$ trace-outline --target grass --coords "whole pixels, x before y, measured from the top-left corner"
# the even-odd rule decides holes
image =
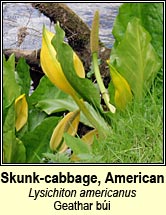
[[[113,115],[112,113],[112,119],[111,123],[112,131],[109,136],[106,140],[100,139],[95,140],[92,146],[92,154],[86,154],[86,157],[82,157],[79,163],[109,163],[134,164],[138,163],[145,164],[152,164],[163,163],[163,98],[163,89],[162,78],[157,77],[151,89],[144,98],[141,102],[133,102],[124,112],[118,111]],[[67,162],[72,162],[67,155],[64,157],[62,156],[58,157],[54,155],[53,164],[55,161],[60,163]]]
[[[95,144],[95,153],[103,156],[101,162],[108,163],[163,163],[163,103],[162,105],[163,97],[163,93],[162,81],[156,79],[154,86],[141,103],[135,103],[124,112],[117,112],[114,116],[112,120],[112,133],[107,140],[103,142],[101,141]]]

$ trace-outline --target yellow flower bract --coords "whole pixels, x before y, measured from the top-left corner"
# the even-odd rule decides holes
[[[75,91],[67,80],[64,74],[60,64],[57,59],[56,56],[56,51],[52,44],[51,45],[51,41],[55,35],[44,27],[43,29],[42,46],[40,56],[41,65],[44,72],[53,84],[66,93],[71,95],[71,96],[76,93]],[[73,59],[75,70],[78,76],[82,78],[86,77],[85,76],[85,73],[84,68],[81,61],[75,53],[73,51]]]
[[[115,68],[107,61],[108,65],[109,64],[112,81],[115,89],[115,95],[114,99],[116,107],[120,109],[121,110],[125,109],[126,105],[130,102],[132,101],[132,94],[130,86],[127,81],[121,74],[117,72]]]
[[[56,151],[57,149],[61,152],[65,151],[68,148],[64,141],[63,143],[63,134],[66,132],[71,135],[73,136],[75,135],[77,131],[80,118],[80,112],[81,111],[77,110],[73,112],[69,112],[58,124],[55,128],[51,137],[50,143],[50,147],[52,151]]]
[[[26,99],[25,94],[23,94],[19,96],[15,101],[15,106],[16,120],[15,124],[16,128],[16,131],[18,131],[26,124],[28,117],[28,105]]]

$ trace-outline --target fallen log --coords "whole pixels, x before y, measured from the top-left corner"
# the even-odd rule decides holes
[[[24,57],[26,60],[28,64],[34,67],[39,67],[40,63],[40,50],[29,50],[13,49],[5,49],[4,48],[3,53],[7,58],[13,53],[15,54],[15,56],[17,62],[20,57]]]
[[[50,21],[55,23],[59,21],[61,26],[64,30],[69,44],[78,55],[82,61],[86,72],[90,71],[91,62],[90,39],[90,29],[82,20],[82,19],[63,3],[32,3],[32,6],[51,19]],[[42,70],[40,66],[40,50],[29,50],[11,49],[2,50],[7,58],[14,52],[17,61],[21,57],[25,58],[30,67],[32,80],[35,82],[35,87],[36,87],[40,79],[43,74]],[[110,53],[110,49],[106,47],[101,43],[100,44],[99,53],[99,57],[101,60],[100,68],[101,72],[104,82],[105,86],[107,87],[110,80],[110,75],[108,67],[106,64],[106,60],[109,59]],[[96,77],[92,77],[93,81]]]
[[[37,9],[42,13],[49,18],[51,22],[56,23],[57,23],[58,20],[65,33],[69,44],[78,55],[82,61],[86,72],[90,70],[91,61],[90,40],[90,34],[91,30],[75,12],[69,8],[66,4],[62,3],[32,3],[32,6]],[[106,47],[100,41],[99,56],[100,60],[101,58],[101,63],[100,67],[101,71],[101,74],[104,80],[105,85],[107,86],[110,79],[110,75],[109,70],[105,61],[110,58],[110,49]]]
[[[90,38],[90,30],[89,28],[76,13],[69,8],[66,4],[62,3],[32,3],[32,6],[37,9],[42,13],[49,18],[51,22],[56,23],[57,23],[58,20],[66,35],[66,36],[71,47],[72,47],[76,50],[77,49],[78,51],[83,48],[83,49],[87,46],[89,46]]]
[[[15,55],[16,64],[18,62],[19,58],[23,57],[24,58],[25,58],[27,63],[30,67],[30,74],[33,81],[33,87],[36,88],[40,80],[40,79],[44,74],[40,65],[40,50],[29,50],[11,49],[5,49],[4,48],[3,53],[7,59],[8,59],[10,55],[14,53]]]

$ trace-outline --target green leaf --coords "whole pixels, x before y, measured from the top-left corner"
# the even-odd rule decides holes
[[[19,87],[16,82],[15,77],[15,57],[13,53],[9,58],[7,61],[4,56],[3,59],[3,107],[4,109],[11,105],[11,104],[15,99],[17,97],[20,95],[20,91]]]
[[[151,85],[157,73],[161,67],[161,61],[159,58],[150,42],[151,38],[149,34],[140,24],[139,19],[133,18],[128,24],[125,34],[123,38],[116,48],[113,49],[111,53],[111,60],[118,71],[128,82],[133,92],[136,99],[141,100],[144,95]]]
[[[49,99],[45,99],[37,102],[36,107],[40,109],[49,115],[53,113],[61,112],[62,111],[66,111],[66,110],[71,112],[77,109],[78,109],[78,107],[74,101],[75,100],[72,100],[70,96],[69,96],[65,98]],[[85,102],[84,102],[89,111],[90,111],[95,119],[100,122],[101,126],[102,124],[104,129],[105,125],[103,117],[105,120],[107,120],[104,114],[105,113],[100,113],[95,110],[89,103]],[[89,121],[84,115],[81,111],[80,120],[83,124],[84,124],[88,126],[93,127],[91,123]],[[103,114],[101,118],[100,114]]]
[[[12,159],[13,149],[14,144],[15,146],[15,114],[14,103],[12,103],[8,109],[5,120],[4,119],[3,132],[3,144],[4,158],[4,162],[6,163],[10,163]]]
[[[16,139],[15,130],[15,106],[14,102],[16,98],[20,95],[20,88],[17,83],[16,81],[15,64],[15,57],[13,53],[9,58],[7,61],[4,56],[3,61],[3,142],[4,162],[7,163],[24,163],[26,155],[25,148],[22,142],[17,138]]]
[[[57,54],[58,61],[60,62],[62,69],[65,75],[65,76],[70,84],[81,97],[86,101],[98,108],[100,107],[100,96],[98,91],[95,87],[93,83],[89,80],[85,78],[80,78],[76,73],[73,62],[73,51],[71,47],[66,43],[64,43],[64,32],[57,23],[56,28],[56,35],[53,39],[52,41],[52,45],[55,47]]]
[[[140,2],[142,3],[126,3],[120,6],[119,11],[119,13],[114,23],[113,30],[112,32],[116,40],[116,44],[118,44],[123,38],[127,28],[128,22],[129,22],[135,17],[139,18],[141,22],[141,25],[149,32],[152,37],[152,41],[151,42],[161,59],[163,56],[163,3],[144,3]]]
[[[87,154],[91,152],[90,146],[82,141],[81,139],[74,137],[66,133],[65,132],[64,137],[65,143],[72,149],[75,155],[82,154]]]
[[[46,99],[42,100],[37,103],[36,107],[41,109],[47,113],[48,114],[54,113],[56,112],[67,111],[65,110],[73,111],[79,108],[77,106],[75,103],[71,98],[72,97],[68,97],[64,99]]]
[[[24,163],[25,161],[26,154],[25,152],[25,148],[22,142],[16,138],[15,133],[15,112],[14,103],[12,103],[10,107],[8,109],[6,117],[4,121],[3,130],[3,145],[4,159],[4,163]]]
[[[5,132],[3,135],[3,145],[4,159],[4,163],[25,163],[26,159],[26,150],[24,144],[18,139],[16,137],[13,131],[12,130]]]
[[[16,68],[17,74],[16,72],[17,76],[16,79],[17,83],[21,88],[21,94],[26,93],[24,94],[29,95],[30,85],[31,79],[29,70],[29,66],[26,63],[25,59],[21,57],[19,60],[17,65]]]
[[[31,105],[35,105],[35,107],[43,111],[49,115],[50,114],[55,113],[60,111],[64,111],[68,110],[69,111],[73,111],[77,109],[78,107],[75,102],[71,97],[60,90],[50,82],[48,78],[45,75],[40,81],[39,85],[30,97],[29,101]],[[96,119],[97,120],[104,124],[104,119],[99,116],[101,115],[97,112],[95,110],[90,104],[86,103],[85,105],[86,105]],[[89,126],[92,126],[84,115],[81,113],[80,121]],[[31,112],[30,111],[29,116],[33,122],[31,125],[37,120],[37,117],[34,116],[30,116]],[[36,118],[36,120],[34,120],[33,121],[33,117],[35,117]],[[37,111],[41,112],[39,110],[35,110]],[[41,113],[38,114],[41,115]]]
[[[26,148],[26,156],[27,154],[26,161],[28,163],[39,163],[40,159],[41,158],[43,153],[48,151],[49,149],[49,143],[53,130],[56,126],[59,120],[59,118],[57,117],[50,117],[48,118],[43,120],[40,125],[37,126],[33,131],[29,132],[22,137],[21,139],[24,144]]]
[[[47,117],[47,114],[43,112],[42,111],[37,109],[38,108],[32,108],[29,110],[28,119],[28,131],[33,131],[36,127],[40,125],[43,120]]]
[[[63,99],[69,96],[63,92],[56,87],[56,86],[51,83],[49,79],[45,76],[43,77],[42,77],[38,86],[35,90],[30,97],[30,99],[29,99],[31,104],[34,105],[35,105],[40,101],[47,99]]]
[[[23,143],[20,139],[16,138],[16,146],[14,154],[13,152],[12,163],[25,163],[26,159],[26,149]]]
[[[4,159],[4,163],[11,163],[12,161],[13,147],[16,143],[15,142],[15,135],[13,131],[12,130],[8,130],[10,131],[3,132],[3,147]]]

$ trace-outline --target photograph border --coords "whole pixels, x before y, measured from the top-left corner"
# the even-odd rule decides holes
[[[163,44],[163,94],[163,163],[72,163],[54,163],[50,164],[46,163],[46,164],[41,163],[33,164],[26,163],[22,164],[23,163],[17,164],[18,163],[11,164],[13,163],[6,164],[8,163],[3,163],[3,112],[3,62],[3,14],[3,3],[32,3],[32,1],[20,1],[22,2],[15,1],[9,2],[11,1],[2,1],[1,4],[1,143],[0,152],[1,150],[0,157],[0,166],[14,166],[12,167],[21,166],[71,166],[166,166],[166,159],[165,154],[166,156],[165,145],[165,17],[165,1],[104,1],[100,1],[92,2],[94,3],[126,3],[130,2],[131,3],[142,2],[155,3],[153,2],[159,3],[163,3],[163,39],[164,37]],[[85,3],[82,1],[73,1],[75,2],[69,1],[59,1],[55,3]],[[43,2],[50,3],[53,1],[40,1],[40,3]],[[86,3],[91,3],[91,1],[87,1]]]

